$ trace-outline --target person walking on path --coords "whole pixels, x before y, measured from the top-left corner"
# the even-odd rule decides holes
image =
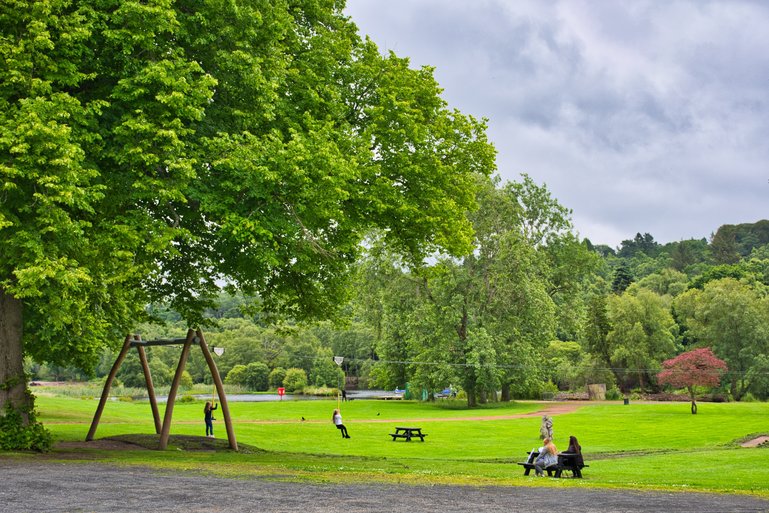
[[[339,409],[334,409],[333,417],[332,418],[333,422],[336,426],[341,432],[342,438],[351,438],[348,433],[346,428],[343,423],[341,414]]]
[[[204,410],[206,429],[206,437],[214,438],[213,427],[213,420],[215,420],[212,412],[218,408],[218,405],[214,405],[209,401],[207,401]]]

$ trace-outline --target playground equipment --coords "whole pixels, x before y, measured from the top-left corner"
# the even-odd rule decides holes
[[[154,420],[156,433],[160,435],[159,449],[167,449],[174,406],[182,375],[193,343],[198,344],[210,369],[221,408],[230,448],[237,451],[238,449],[227,402],[222,383],[218,370],[201,331],[189,329],[186,338],[162,340],[143,341],[139,335],[127,336],[105,383],[103,392],[85,441],[92,441],[94,437],[99,421],[109,396],[110,388],[125,357],[133,346],[137,349],[144,375]],[[168,396],[163,422],[161,423],[151,375],[144,347],[167,345],[183,345],[181,356],[172,383]]]

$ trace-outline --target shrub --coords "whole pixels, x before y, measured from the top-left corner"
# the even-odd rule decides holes
[[[284,379],[286,374],[286,369],[281,367],[277,367],[270,372],[268,376],[268,383],[270,388],[275,389],[283,386]]]
[[[52,434],[41,424],[36,419],[36,412],[32,409],[25,412],[15,409],[10,401],[6,403],[4,415],[0,415],[0,450],[33,450],[41,452],[46,452],[50,450],[53,444]],[[28,424],[23,423],[23,412],[28,418]],[[29,405],[33,404],[31,399]]]
[[[292,393],[302,392],[304,388],[308,384],[306,372],[302,369],[296,368],[291,368],[286,371],[286,375],[283,381],[283,384],[287,391]]]
[[[268,382],[269,368],[264,362],[253,362],[246,365],[245,378],[245,385],[250,389],[256,391],[266,391],[268,388]]]
[[[225,379],[225,383],[228,384],[246,386],[246,365],[238,364],[233,367],[227,374]]]

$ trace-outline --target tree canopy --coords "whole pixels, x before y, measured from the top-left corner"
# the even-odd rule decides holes
[[[466,212],[474,207],[476,179],[493,171],[495,150],[486,140],[484,123],[447,107],[430,68],[411,69],[408,60],[379,52],[342,13],[344,1],[220,1],[16,0],[0,5],[0,48],[5,64],[0,70],[0,230],[5,245],[0,260],[0,326],[0,348],[15,364],[0,369],[2,384],[20,375],[22,325],[26,353],[38,359],[91,367],[100,346],[117,342],[153,301],[168,304],[193,326],[205,322],[203,311],[217,295],[222,284],[260,296],[266,310],[284,310],[297,318],[328,313],[346,296],[344,284],[365,238],[374,230],[394,250],[416,263],[437,250],[459,253],[469,250],[472,234]],[[0,400],[22,396],[17,387]]]
[[[663,369],[658,375],[659,384],[669,384],[677,388],[686,388],[690,395],[692,403],[692,413],[697,414],[694,386],[701,386],[716,387],[720,382],[721,374],[728,370],[727,363],[715,356],[710,348],[700,348],[680,354],[674,358],[664,361],[662,365]]]

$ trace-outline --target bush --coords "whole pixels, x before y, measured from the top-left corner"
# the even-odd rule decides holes
[[[13,407],[11,403],[7,401],[4,415],[0,416],[0,450],[10,451],[15,450],[33,450],[41,452],[46,452],[50,450],[53,444],[52,434],[41,424],[36,419],[36,414],[33,409],[23,412]],[[26,413],[29,420],[28,424],[24,425],[22,413]],[[33,404],[31,399],[29,404]]]
[[[186,390],[192,388],[194,383],[191,374],[185,370],[182,374],[179,386],[181,390]]]
[[[283,381],[284,386],[288,392],[293,393],[302,392],[304,388],[308,384],[306,372],[302,369],[296,368],[291,368],[286,371],[286,375]]]
[[[246,366],[241,364],[236,365],[228,372],[224,381],[227,384],[246,386]]]
[[[266,391],[268,388],[268,381],[269,369],[267,365],[261,362],[253,362],[246,365],[245,378],[245,385],[250,389],[256,391]]]
[[[268,378],[268,383],[270,388],[275,389],[283,386],[284,379],[286,374],[286,369],[279,367],[274,369],[269,373]]]

